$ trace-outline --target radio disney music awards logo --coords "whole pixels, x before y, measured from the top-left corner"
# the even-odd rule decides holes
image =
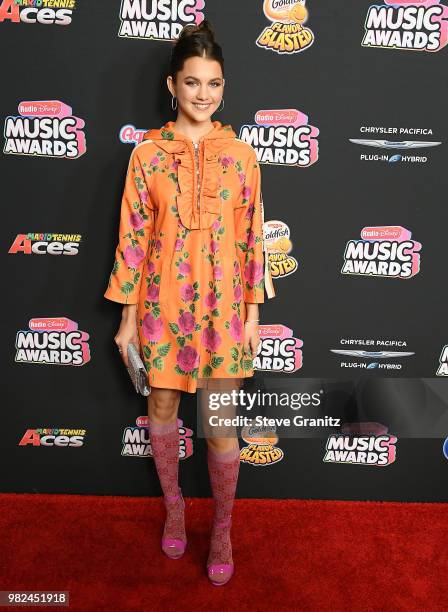
[[[121,455],[131,457],[145,457],[152,456],[149,433],[148,415],[137,417],[135,426],[131,426],[125,427],[123,434]],[[193,454],[193,430],[183,425],[182,419],[178,418],[177,421],[179,432],[179,459],[185,459],[189,457]]]
[[[263,11],[267,19],[272,22],[269,26],[265,27],[263,31],[255,41],[258,46],[267,50],[275,51],[279,54],[290,54],[302,52],[310,47],[314,41],[314,35],[310,28],[304,26],[308,19],[309,14],[305,4],[305,0],[264,0],[263,5]]]
[[[278,437],[275,426],[264,425],[260,426],[246,425],[241,429],[241,437],[247,445],[240,448],[240,461],[249,465],[266,467],[278,462],[283,459],[284,453],[282,449],[277,446],[278,442]]]
[[[389,465],[395,462],[397,437],[387,433],[387,427],[379,423],[347,423],[341,426],[342,434],[331,434],[328,438],[326,444],[326,452],[322,460],[326,463],[335,463],[376,466],[380,467]]]
[[[411,232],[403,227],[399,226],[368,226],[361,230],[361,240],[348,240],[344,254],[344,263],[341,270],[341,274],[365,276],[373,276],[406,279],[414,277],[420,270],[420,257],[421,243],[411,239]]]
[[[131,124],[127,124],[120,128],[119,135],[119,139],[121,143],[126,144],[130,144],[135,145],[139,144],[143,141],[143,137],[148,128],[140,129]]]
[[[432,129],[428,128],[420,128],[361,126],[360,133],[373,136],[370,138],[350,138],[349,142],[365,147],[383,150],[375,153],[360,153],[360,161],[374,162],[403,163],[426,163],[428,159],[427,155],[405,153],[417,150],[439,146],[443,142],[436,140],[429,140],[421,138],[417,139],[409,139],[414,136],[425,137],[434,135]],[[401,138],[400,140],[396,139],[378,138],[382,134],[389,136],[389,134],[396,138]]]
[[[341,338],[340,343],[341,347],[351,347],[349,348],[329,349],[332,353],[346,357],[353,357],[354,359],[339,362],[341,368],[367,369],[398,370],[402,370],[402,363],[396,363],[396,360],[415,355],[415,352],[402,350],[407,348],[407,342],[404,340],[363,339]]]
[[[77,0],[0,0],[0,22],[9,21],[12,23],[18,23],[52,25],[71,25],[73,12],[77,5]]]
[[[60,448],[64,447],[79,448],[83,446],[86,435],[86,429],[70,428],[59,428],[54,427],[50,428],[41,428],[27,429],[17,446],[50,447],[56,447]]]
[[[273,279],[281,278],[289,275],[296,271],[298,267],[298,263],[296,259],[289,254],[292,249],[292,243],[290,239],[290,230],[288,226],[281,221],[275,220],[264,222],[263,227],[264,242],[266,246],[271,275]]]
[[[319,130],[308,123],[308,116],[296,109],[279,109],[275,110],[258,110],[255,115],[255,124],[242,125],[238,137],[249,144],[255,149],[259,163],[306,167],[315,163],[318,159],[318,140]]]
[[[90,337],[87,332],[79,330],[77,323],[65,317],[49,317],[47,318],[34,318],[29,320],[29,330],[21,330],[17,332],[15,345],[16,351],[15,359],[16,363],[25,363],[80,366],[84,365],[91,360],[89,345],[87,341]]]
[[[84,120],[73,115],[71,107],[58,100],[49,101],[24,101],[19,103],[18,108],[19,116],[6,116],[4,130],[5,144],[3,150],[5,154],[25,155],[72,159],[78,158],[86,152],[86,141],[83,129],[85,125]]]
[[[442,349],[439,359],[439,365],[436,374],[438,376],[448,376],[448,345],[445,345]]]
[[[42,255],[68,255],[70,256],[77,255],[79,251],[79,245],[81,241],[81,235],[77,234],[36,233],[31,232],[26,234],[18,234],[14,240],[8,252],[9,254]]]
[[[257,354],[253,361],[253,369],[261,371],[281,372],[290,373],[294,372],[301,368],[303,364],[303,341],[295,337],[292,330],[281,324],[273,324],[271,325],[259,325],[259,331],[260,341]]]
[[[416,51],[436,52],[445,47],[448,41],[448,8],[438,0],[384,0],[384,4],[369,6],[365,22],[365,33],[361,45],[367,47]]]
[[[176,39],[185,25],[194,24],[199,25],[204,19],[204,14],[201,10],[205,8],[205,0],[122,0],[119,15],[121,22],[118,37],[168,41]]]

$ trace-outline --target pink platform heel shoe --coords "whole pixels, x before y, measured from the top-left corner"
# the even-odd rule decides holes
[[[170,512],[172,520],[177,523],[176,530],[178,532],[185,532],[184,527],[184,514],[185,502],[182,495],[181,489],[179,487],[179,495],[165,496],[164,500],[167,512]],[[166,518],[162,540],[162,550],[170,559],[179,559],[184,554],[187,542],[186,538],[179,538],[167,537],[165,534],[167,530],[168,517]],[[179,500],[182,502],[179,508]]]
[[[218,586],[226,584],[231,578],[234,572],[234,563],[233,562],[229,563],[219,563],[211,564],[207,565],[207,571],[208,577],[212,584]],[[220,528],[224,528],[228,527],[230,531],[231,523],[231,518],[227,518],[222,521],[218,521],[213,527]],[[231,556],[231,547],[230,549],[230,558]]]

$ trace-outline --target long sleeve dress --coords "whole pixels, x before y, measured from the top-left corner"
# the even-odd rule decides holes
[[[260,169],[253,146],[237,138],[231,126],[213,120],[213,129],[196,143],[174,128],[174,122],[170,121],[160,128],[149,130],[131,152],[121,205],[119,238],[112,270],[104,298],[123,304],[137,304],[137,324],[142,358],[147,368],[149,386],[183,390],[192,393],[208,379],[238,379],[253,376],[253,359],[243,351],[243,327],[246,316],[246,303],[263,303],[265,289],[269,298],[275,296],[263,240],[263,213]]]

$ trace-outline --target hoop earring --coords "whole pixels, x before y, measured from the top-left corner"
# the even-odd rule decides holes
[[[171,104],[172,110],[176,110],[177,108],[177,98],[174,96],[172,96]],[[175,106],[173,106],[173,101],[176,100]]]
[[[224,99],[223,97],[221,101],[222,103],[222,108],[218,108],[216,112],[219,112],[223,110],[224,108]]]

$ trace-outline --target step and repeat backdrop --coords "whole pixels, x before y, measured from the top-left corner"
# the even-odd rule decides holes
[[[447,106],[448,0],[351,0],[341,3],[318,0],[95,0],[0,0],[0,43],[3,57],[0,108],[3,136],[1,159],[3,218],[1,237],[4,298],[3,369],[6,396],[2,404],[2,492],[161,495],[148,437],[146,399],[136,394],[113,341],[120,322],[121,306],[104,298],[117,241],[121,196],[130,153],[146,131],[176,118],[166,84],[172,42],[185,24],[210,19],[225,56],[225,107],[211,118],[231,125],[240,138],[254,146],[261,166],[265,215],[264,234],[276,295],[260,306],[262,343],[255,361],[255,376],[244,388],[258,408],[257,419],[240,423],[241,466],[238,497],[447,501],[448,451],[447,208]],[[183,393],[179,413],[181,485],[186,496],[210,496],[206,458],[206,441],[198,427],[196,394]],[[264,395],[274,389],[286,401],[268,407]]]

